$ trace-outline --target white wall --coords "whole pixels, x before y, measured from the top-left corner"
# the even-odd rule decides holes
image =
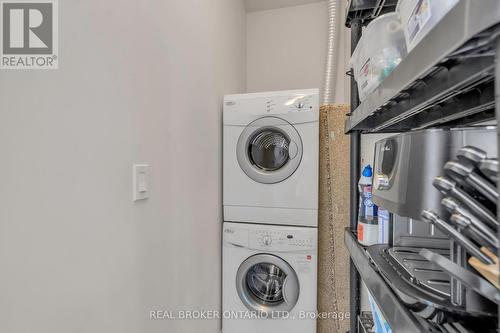
[[[307,4],[311,3],[325,1],[323,0],[271,0],[273,1],[265,0],[245,0],[245,4],[247,12],[258,11],[272,9],[281,8],[289,6],[295,6]]]
[[[219,332],[219,321],[148,321],[149,311],[153,309],[173,310],[190,307],[220,309],[221,147],[221,102],[223,94],[241,92],[245,90],[245,15],[243,2],[232,0],[111,1],[89,0],[60,0],[60,69],[56,71],[0,71],[0,238],[0,333],[58,333]],[[153,168],[152,197],[146,202],[132,204],[132,165],[136,162],[150,163]]]
[[[327,6],[326,1],[316,3],[247,13],[247,90],[250,92],[310,88],[323,88],[324,82],[327,42]],[[335,103],[349,103],[349,78],[344,74],[347,70],[347,65],[350,54],[350,47],[349,30],[343,26],[346,1],[341,1],[341,9],[339,15],[339,60],[337,86],[335,97]]]

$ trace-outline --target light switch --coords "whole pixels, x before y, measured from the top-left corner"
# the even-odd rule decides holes
[[[151,180],[151,169],[150,165],[146,164],[133,164],[133,201],[145,200],[145,199],[149,198],[150,194]]]

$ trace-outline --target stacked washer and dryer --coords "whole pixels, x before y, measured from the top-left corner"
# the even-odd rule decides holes
[[[317,274],[318,173],[319,135],[319,91],[315,89],[234,95],[225,96],[223,118],[224,131],[223,186],[224,221],[223,232],[223,333],[244,333],[267,332],[308,333],[316,332]]]

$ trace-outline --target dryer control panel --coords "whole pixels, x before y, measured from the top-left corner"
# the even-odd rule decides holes
[[[294,112],[300,112],[311,111],[314,106],[313,95],[305,95],[279,96],[275,96],[265,99],[265,112],[269,114],[280,114]]]
[[[318,121],[319,115],[319,89],[308,89],[306,90],[285,91],[264,93],[257,93],[233,95],[226,95],[224,99],[224,112],[223,121],[224,125],[236,125],[245,126],[257,119],[263,117],[286,117],[286,120],[292,124]]]
[[[313,107],[313,96],[309,95],[298,95],[300,96],[295,96],[289,97],[287,101],[283,104],[292,112],[295,111],[299,112],[311,110]]]

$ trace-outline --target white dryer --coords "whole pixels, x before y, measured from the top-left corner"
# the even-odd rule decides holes
[[[287,333],[316,333],[317,285],[317,228],[277,226],[225,222],[223,228],[223,306],[222,333],[288,332]]]
[[[224,221],[258,223],[286,225],[317,226],[318,194],[319,116],[319,91],[316,89],[246,94],[225,96],[224,101],[223,123],[224,127],[223,188]]]

